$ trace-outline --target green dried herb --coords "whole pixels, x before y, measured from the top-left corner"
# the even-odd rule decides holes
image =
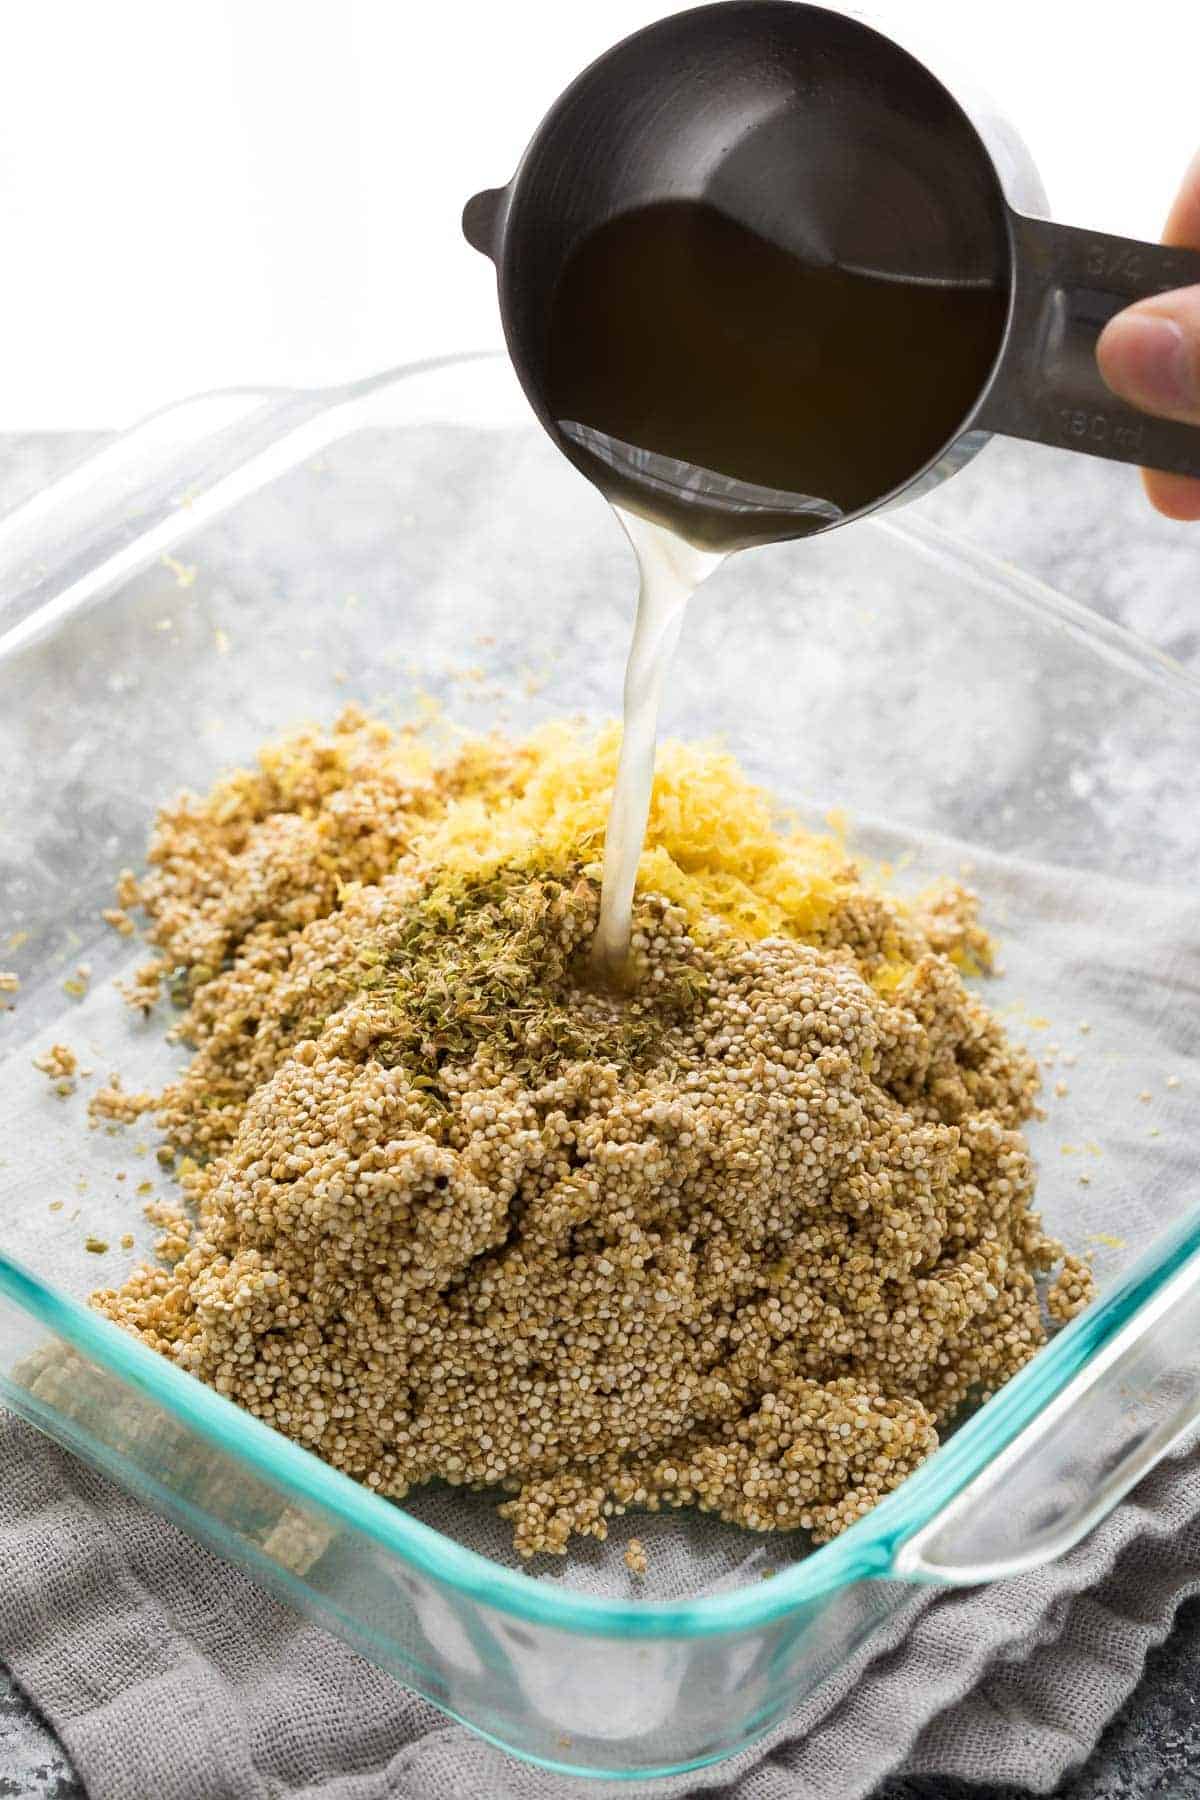
[[[429,887],[379,939],[358,949],[349,979],[385,1013],[386,1026],[375,1052],[425,1078],[432,1099],[437,1071],[447,1057],[460,1058],[486,1047],[498,1065],[534,1079],[565,1063],[598,1060],[634,1070],[662,1052],[664,1035],[694,1012],[707,993],[703,975],[682,959],[660,979],[621,997],[596,990],[585,953],[597,918],[598,890],[576,869],[555,874],[507,865],[481,878],[444,877]]]

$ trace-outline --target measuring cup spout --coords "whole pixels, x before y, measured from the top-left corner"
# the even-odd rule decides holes
[[[470,245],[482,254],[494,259],[503,206],[507,196],[508,189],[488,189],[475,194],[465,205],[462,216],[462,227],[464,235]]]

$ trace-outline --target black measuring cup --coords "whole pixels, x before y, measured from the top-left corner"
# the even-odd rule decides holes
[[[1094,346],[1106,321],[1135,299],[1200,281],[1200,254],[1056,224],[1038,215],[1041,187],[1024,146],[993,112],[956,98],[909,50],[856,19],[792,0],[729,0],[662,19],[615,46],[581,74],[545,117],[508,186],[476,194],[463,211],[466,238],[496,264],[501,314],[512,362],[534,409],[566,454],[612,498],[701,542],[728,547],[801,535],[916,496],[962,467],[993,433],[1200,477],[1200,428],[1145,415],[1117,400],[1098,375]],[[647,451],[555,414],[546,348],[555,290],[573,253],[591,233],[639,207],[698,200],[809,267],[855,271],[896,284],[897,304],[911,284],[992,291],[999,297],[981,382],[956,426],[882,490],[848,509]]]

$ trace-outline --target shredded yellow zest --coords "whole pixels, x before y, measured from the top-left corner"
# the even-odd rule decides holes
[[[257,769],[235,772],[217,784],[204,807],[211,820],[236,832],[266,814],[287,809],[333,830],[327,800],[353,778],[411,782],[412,849],[424,864],[466,877],[485,876],[504,864],[555,871],[584,862],[585,872],[598,879],[621,738],[617,723],[595,731],[575,722],[554,722],[516,744],[495,736],[436,745],[446,723],[431,702],[415,724],[397,731],[350,708],[332,735],[307,727],[260,751]],[[847,858],[844,816],[828,813],[825,834],[798,828],[720,745],[665,742],[659,746],[647,834],[636,885],[679,905],[699,938],[728,930],[747,942],[780,935],[808,941],[819,936],[850,886],[874,887]],[[964,926],[957,898],[945,905],[936,890],[906,903],[890,897],[899,914],[919,915],[922,928],[963,973],[974,975],[990,965],[991,945],[978,925]],[[872,977],[877,992],[890,997],[902,990],[913,972],[897,939]],[[354,885],[333,869],[340,898]],[[446,776],[438,794],[431,785],[441,768]]]
[[[646,843],[639,867],[638,887],[659,893],[681,907],[693,923],[718,922],[749,941],[772,935],[804,936],[822,928],[844,888],[847,856],[840,836],[778,831],[778,810],[767,793],[749,781],[729,754],[715,746],[683,745],[668,741],[659,747]],[[428,861],[464,875],[479,874],[505,863],[553,866],[581,856],[593,859],[588,872],[598,874],[620,743],[620,727],[610,726],[593,736],[569,725],[553,724],[524,742],[516,767],[506,771],[498,788],[489,758],[480,756],[478,776],[418,841],[417,850]]]

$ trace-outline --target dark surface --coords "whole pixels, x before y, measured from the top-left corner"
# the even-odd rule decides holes
[[[75,1778],[64,1753],[43,1719],[13,1686],[4,1668],[0,1665],[0,1800],[23,1800],[34,1795],[39,1800],[80,1800],[85,1791]]]
[[[1181,1607],[1172,1636],[1148,1658],[1143,1679],[1118,1718],[1109,1727],[1093,1755],[1077,1773],[1054,1790],[1054,1800],[1149,1800],[1152,1795],[1174,1800],[1200,1795],[1200,1600],[1192,1600]],[[1027,1800],[1026,1789],[918,1779],[896,1779],[878,1788],[871,1800]]]
[[[1200,561],[1200,528],[1168,523],[1152,515],[1130,470],[1040,447],[996,442],[962,474],[918,506],[922,514],[1138,632],[1200,674],[1200,605],[1195,578]],[[1200,1800],[1200,1603],[1199,1598],[1183,1606],[1168,1641],[1150,1656],[1140,1685],[1082,1768],[1054,1791],[1057,1800]],[[83,1793],[61,1748],[37,1713],[12,1687],[0,1664],[0,1800],[81,1800]],[[99,441],[85,434],[0,439],[0,514],[50,480]],[[923,1779],[894,1779],[877,1789],[872,1800],[1026,1800],[1026,1790]],[[573,1790],[586,1800],[586,1783]]]

